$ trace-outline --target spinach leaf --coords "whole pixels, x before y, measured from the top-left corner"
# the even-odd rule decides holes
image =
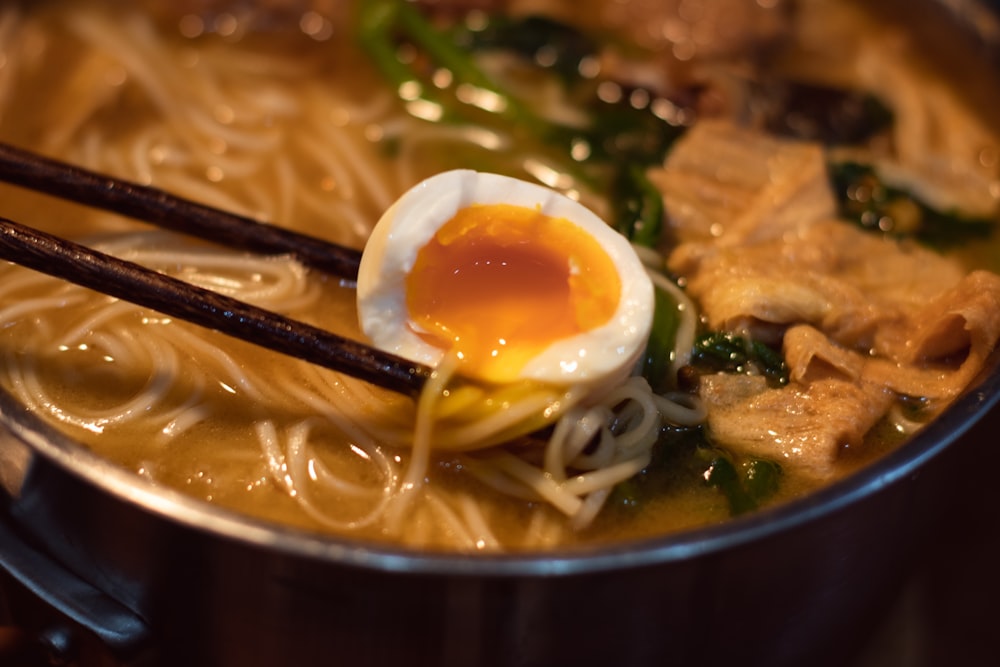
[[[901,237],[909,237],[938,250],[944,250],[961,245],[973,240],[990,238],[995,232],[996,221],[965,216],[956,211],[938,211],[905,190],[885,184],[879,177],[874,167],[854,162],[843,162],[829,165],[829,176],[837,201],[840,216],[855,223],[865,230]]]
[[[781,353],[763,343],[725,332],[707,332],[698,337],[692,352],[691,365],[700,370],[711,372],[745,373],[760,372],[764,374],[772,385],[786,385],[789,380],[789,371]]]
[[[773,462],[761,459],[751,459],[742,465],[737,464],[730,455],[723,451],[712,447],[707,447],[699,449],[699,456],[708,463],[703,477],[709,485],[717,488],[726,497],[732,516],[737,516],[757,509],[761,503],[777,491],[781,470],[779,465]]]
[[[658,116],[647,92],[647,104],[637,104],[627,95],[609,103],[599,98],[596,82],[579,71],[583,59],[598,52],[596,42],[578,29],[548,18],[528,17],[521,19],[491,17],[482,29],[473,30],[463,27],[437,28],[411,4],[402,0],[374,0],[361,4],[358,33],[362,45],[383,75],[397,90],[407,109],[416,117],[435,122],[472,123],[485,112],[496,114],[553,150],[553,156],[561,170],[615,202],[613,225],[637,245],[654,246],[658,241],[664,213],[661,195],[645,176],[647,167],[661,163],[673,142],[685,129]],[[558,76],[574,100],[578,100],[589,121],[582,127],[565,125],[544,118],[527,100],[521,100],[497,84],[477,65],[476,52],[488,49],[503,50],[530,59],[540,70]],[[491,102],[476,109],[427,83],[428,72],[436,68],[448,69],[454,78],[454,90],[470,86]],[[420,51],[423,73],[398,59],[398,46],[405,42]]]

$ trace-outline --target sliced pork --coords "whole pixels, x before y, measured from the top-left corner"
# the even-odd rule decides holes
[[[1000,277],[982,270],[967,275],[957,262],[913,243],[876,235],[834,218],[834,202],[826,174],[823,150],[819,146],[767,137],[724,121],[700,122],[674,149],[663,168],[649,174],[663,194],[671,237],[678,242],[668,256],[668,267],[682,278],[712,329],[740,332],[782,347],[791,376],[788,386],[770,387],[762,377],[716,375],[703,378],[699,390],[708,407],[708,426],[712,439],[747,455],[774,458],[814,477],[834,476],[839,450],[859,445],[900,396],[927,398],[939,409],[960,393],[979,372],[1000,338]]]

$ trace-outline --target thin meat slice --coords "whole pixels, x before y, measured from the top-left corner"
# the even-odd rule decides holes
[[[796,383],[780,388],[770,388],[763,377],[719,374],[702,378],[701,395],[708,409],[707,427],[710,437],[736,452],[748,456],[768,458],[797,471],[800,475],[819,480],[831,479],[837,475],[837,461],[843,448],[861,445],[865,434],[879,421],[895,400],[892,391],[874,384],[829,378],[805,384]]]
[[[668,255],[668,267],[682,279],[712,329],[737,332],[782,347],[791,378],[787,386],[772,387],[761,377],[714,375],[703,378],[699,391],[707,406],[709,433],[717,442],[748,455],[774,458],[815,478],[835,476],[839,451],[862,444],[865,436],[902,396],[926,398],[932,410],[941,409],[977,376],[1000,338],[1000,276],[981,271],[967,274],[957,262],[914,244],[873,234],[833,217],[834,205],[820,146],[768,137],[723,121],[700,122],[651,176],[662,192],[673,237],[679,242]]]

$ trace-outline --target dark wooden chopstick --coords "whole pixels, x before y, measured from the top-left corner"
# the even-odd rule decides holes
[[[403,394],[416,395],[430,374],[429,368],[315,327],[190,284],[131,262],[126,261],[0,217],[0,258],[157,311],[161,313],[216,330],[236,338],[305,360]]]
[[[355,279],[361,252],[313,237],[187,200],[158,189],[91,171],[4,144],[0,142],[0,180],[57,197],[151,223],[157,226],[240,249],[266,254],[290,254],[307,266],[335,275]]]

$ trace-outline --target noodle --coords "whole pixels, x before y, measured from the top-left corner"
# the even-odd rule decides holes
[[[654,404],[647,385],[611,392],[601,407],[574,408],[585,392],[528,387],[494,395],[449,386],[451,371],[441,367],[415,407],[355,381],[294,362],[295,371],[275,374],[246,364],[244,352],[221,351],[213,338],[184,326],[139,314],[129,305],[109,298],[92,308],[81,290],[58,286],[59,296],[17,297],[24,293],[43,295],[58,283],[11,267],[3,271],[4,322],[21,322],[29,312],[46,327],[44,312],[74,313],[50,348],[87,346],[107,356],[109,369],[149,369],[147,378],[97,410],[49,392],[34,359],[44,357],[45,337],[33,337],[37,351],[6,352],[5,380],[23,402],[65,424],[94,433],[148,426],[159,446],[194,438],[231,410],[231,401],[251,401],[257,416],[252,429],[266,474],[313,522],[338,532],[374,529],[395,539],[432,543],[457,539],[457,548],[500,549],[506,540],[495,535],[486,512],[466,489],[442,490],[426,483],[439,464],[431,452],[469,442],[502,442],[538,414],[556,426],[540,467],[518,455],[493,450],[450,458],[461,477],[476,477],[501,494],[550,502],[582,529],[593,521],[616,481],[642,467],[670,402]],[[85,54],[71,76],[96,93],[47,128],[40,141],[47,149],[96,169],[127,175],[208,204],[273,221],[317,221],[335,241],[358,244],[368,235],[375,212],[390,206],[395,192],[427,173],[419,165],[425,149],[475,144],[490,152],[504,149],[512,140],[491,130],[420,125],[396,113],[386,90],[358,99],[314,81],[299,63],[232,47],[192,46],[179,55],[147,20],[131,13],[122,21],[98,11],[70,8],[57,20],[79,39]],[[170,273],[203,287],[282,312],[321,313],[319,284],[296,263],[285,258],[254,258],[198,247],[161,232],[105,232],[96,248]],[[339,432],[356,452],[377,482],[361,484],[316,456],[318,430]],[[127,100],[157,122],[109,126],[101,121],[107,106]],[[401,142],[396,176],[389,179],[368,138],[374,132]],[[545,512],[534,512],[525,545],[552,541],[559,533]],[[629,403],[632,415],[616,435],[610,429],[618,402]],[[33,21],[6,9],[2,27]],[[161,465],[143,455],[138,465],[153,478]],[[595,453],[583,453],[595,435],[602,443]],[[439,525],[410,531],[411,523]],[[44,51],[50,55],[56,46],[45,41]]]

